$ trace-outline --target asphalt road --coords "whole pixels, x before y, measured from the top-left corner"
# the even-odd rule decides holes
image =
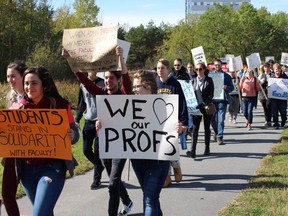
[[[225,145],[218,146],[216,142],[211,142],[211,156],[203,156],[204,148],[204,144],[203,125],[201,125],[197,152],[197,157],[195,160],[186,157],[186,150],[181,150],[181,164],[183,175],[183,180],[179,183],[173,182],[171,186],[162,190],[161,197],[161,206],[165,216],[172,216],[176,215],[187,216],[206,216],[217,215],[217,212],[224,207],[237,196],[240,191],[246,187],[248,181],[254,174],[262,159],[268,153],[270,148],[280,137],[282,129],[278,130],[263,127],[264,119],[262,108],[258,104],[258,109],[254,110],[254,117],[253,130],[249,131],[245,128],[245,124],[244,117],[240,114],[236,125],[228,121],[228,114],[226,118],[224,136]],[[83,175],[75,177],[66,181],[64,189],[58,201],[54,211],[56,216],[93,216],[91,215],[103,216],[107,215],[108,193],[108,178],[104,172],[103,179],[102,188],[94,191],[89,190],[92,179],[92,172],[90,171]],[[135,204],[130,215],[140,216],[142,211],[142,193],[131,166],[129,171],[128,160],[123,175],[123,179],[127,186],[129,195]],[[26,196],[18,200],[21,215],[27,216],[32,215],[31,205]],[[2,216],[7,215],[2,205]],[[190,140],[187,140],[188,149],[190,149]]]

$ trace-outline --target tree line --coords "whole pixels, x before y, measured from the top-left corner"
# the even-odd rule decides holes
[[[154,68],[159,58],[165,58],[172,61],[176,58],[182,58],[184,63],[192,60],[191,49],[203,45],[207,61],[211,62],[217,57],[223,57],[227,54],[241,55],[245,63],[245,57],[257,51],[263,59],[267,56],[274,56],[276,61],[280,62],[282,52],[288,52],[288,14],[280,11],[273,14],[264,7],[257,9],[248,3],[240,5],[237,11],[226,5],[217,5],[207,10],[202,16],[190,15],[186,21],[182,20],[175,25],[166,24],[162,22],[158,27],[152,20],[147,24],[129,28],[126,23],[119,23],[118,38],[131,42],[131,46],[127,62],[128,69]],[[100,9],[94,0],[75,0],[72,7],[64,6],[56,10],[50,4],[48,0],[1,0],[0,5],[0,68],[2,72],[0,78],[1,82],[5,80],[6,68],[10,61],[19,60],[24,61],[30,66],[34,65],[47,67],[56,79],[71,79],[71,71],[65,59],[61,58],[61,47],[63,30],[69,28],[77,28],[90,27],[102,25],[98,18]]]

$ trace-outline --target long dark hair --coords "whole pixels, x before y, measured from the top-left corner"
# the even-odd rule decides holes
[[[69,103],[67,100],[60,95],[53,79],[51,75],[48,70],[43,67],[33,67],[25,70],[23,77],[23,87],[24,85],[25,76],[28,74],[34,74],[38,76],[42,83],[44,96],[50,98],[54,98],[58,104],[59,101],[60,108],[66,108],[66,107]]]

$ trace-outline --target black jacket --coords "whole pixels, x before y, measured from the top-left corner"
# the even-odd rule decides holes
[[[173,68],[171,72],[172,73],[172,77],[173,76],[178,80],[190,80],[190,77],[188,73],[187,72],[186,68],[183,66],[182,65],[179,71],[177,71]]]
[[[202,99],[204,104],[203,104],[204,106],[209,104],[212,103],[212,100],[214,96],[214,85],[213,81],[211,77],[205,76],[205,78],[203,88],[201,93],[202,95]],[[192,84],[195,92],[197,83],[197,77],[196,77],[192,79]],[[199,101],[198,99],[197,97],[197,101]],[[195,94],[196,96],[196,91]]]

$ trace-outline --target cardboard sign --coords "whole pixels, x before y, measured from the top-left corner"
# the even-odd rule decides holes
[[[202,46],[199,47],[191,49],[192,54],[194,62],[194,65],[196,65],[201,62],[202,62],[206,63],[204,64],[207,65],[206,56],[205,58],[204,50]]]
[[[224,91],[223,87],[224,83],[224,73],[215,72],[211,72],[207,75],[212,78],[214,83],[214,95],[213,100],[224,100]]]
[[[283,100],[287,100],[288,98],[288,79],[274,78],[269,78],[268,81],[268,98],[273,98]]]
[[[104,26],[90,28],[68,29],[64,29],[63,38],[62,44],[64,49],[69,53],[69,57],[66,58],[70,66],[73,71],[82,72],[98,72],[110,70],[121,70],[121,67],[119,65],[119,60],[115,52],[115,49],[117,45],[117,33],[118,29],[116,25],[110,25]]]
[[[175,128],[178,121],[178,95],[156,95],[97,95],[96,97],[98,118],[101,122],[102,127],[99,131],[99,148],[100,158],[124,158],[145,159],[168,160],[179,160],[179,144],[178,135]]]
[[[190,113],[193,115],[198,115],[202,116],[202,114],[199,109],[196,109],[196,108],[198,104],[197,100],[191,80],[187,81],[183,80],[178,80],[178,81],[181,85],[183,92],[184,93],[187,105],[188,111]]]
[[[4,110],[0,109],[0,157],[13,158],[54,158],[72,160],[72,153],[71,142],[67,134],[67,130],[70,128],[68,118],[67,111],[64,109],[32,109]]]

